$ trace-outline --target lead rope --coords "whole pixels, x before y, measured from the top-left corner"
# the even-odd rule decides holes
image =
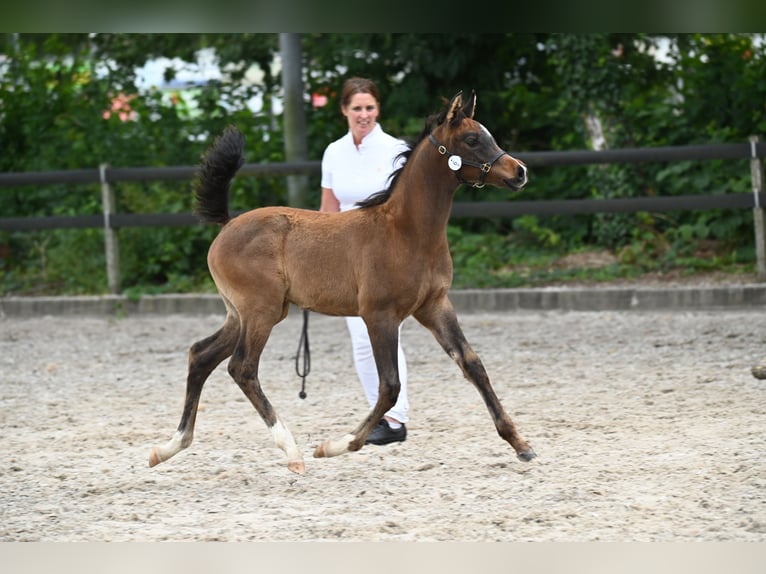
[[[305,391],[306,379],[310,371],[310,354],[308,332],[308,324],[309,310],[303,309],[303,323],[298,348],[295,359],[295,365],[296,373],[302,380],[301,389],[298,396],[302,399],[305,399],[307,395]],[[302,370],[301,367],[301,353],[303,353],[302,362]]]

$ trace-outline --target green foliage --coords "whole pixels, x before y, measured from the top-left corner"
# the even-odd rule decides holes
[[[587,149],[603,135],[603,146],[614,148],[746,141],[750,134],[766,134],[766,47],[749,34],[436,34],[388,33],[384,34],[308,34],[302,35],[306,93],[326,95],[327,106],[306,105],[309,159],[320,159],[326,144],[348,129],[339,112],[339,88],[346,75],[374,77],[381,90],[381,124],[392,134],[410,138],[420,132],[425,117],[458,91],[477,90],[477,117],[491,129],[499,144],[510,151]],[[7,172],[93,168],[104,162],[116,167],[193,165],[225,124],[235,123],[247,136],[247,162],[283,161],[282,116],[271,111],[282,90],[278,69],[272,65],[279,48],[278,34],[4,34],[0,36],[0,170]],[[724,268],[753,263],[752,215],[744,210],[714,210],[664,214],[605,214],[574,216],[461,219],[449,227],[456,286],[522,285],[574,279],[582,272],[556,266],[563,254],[608,249],[616,258],[615,264],[587,272],[602,279],[653,270]],[[607,198],[750,192],[749,167],[746,161],[687,162],[534,168],[528,186],[518,193],[492,188],[458,190],[457,201]],[[0,233],[0,293],[95,293],[107,290],[101,230],[58,230],[52,231]],[[127,293],[212,289],[204,258],[216,228],[199,226],[174,228],[128,228],[119,230],[123,283]],[[57,184],[31,187],[0,188],[0,217],[99,214],[101,207],[99,186]],[[212,49],[226,77],[199,85],[140,91],[136,68],[163,56],[191,63],[202,49]],[[120,213],[174,213],[191,211],[191,182],[122,183],[115,186]],[[232,190],[232,209],[288,203],[285,178],[238,178]],[[316,207],[319,203],[319,178],[311,177]],[[178,74],[169,67],[164,79],[178,83]],[[246,102],[262,100],[263,109],[253,112]]]
[[[14,292],[39,295],[64,293],[75,294],[97,293],[105,291],[103,286],[106,282],[103,235],[100,230],[54,230],[13,234],[12,241],[5,242],[6,256],[0,259],[0,270],[2,270],[2,290],[8,293]],[[0,235],[0,243],[4,239]]]

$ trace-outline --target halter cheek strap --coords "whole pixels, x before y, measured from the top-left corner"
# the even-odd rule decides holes
[[[470,185],[475,188],[481,188],[485,185],[484,181],[487,174],[488,174],[495,162],[508,153],[502,150],[490,161],[481,163],[470,160],[464,159],[459,156],[450,153],[445,146],[441,145],[432,134],[429,134],[429,139],[436,148],[440,154],[448,156],[448,165],[450,169],[454,171],[457,178],[460,183]],[[468,182],[461,176],[460,171],[463,165],[467,165],[479,168],[481,173],[480,178],[478,182]]]

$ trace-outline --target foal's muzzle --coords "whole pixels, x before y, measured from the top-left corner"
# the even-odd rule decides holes
[[[521,189],[528,181],[527,173],[527,169],[525,165],[515,158],[513,158],[517,163],[516,177],[510,178],[505,178],[504,181],[505,184],[515,190]],[[510,154],[508,154],[511,158]]]

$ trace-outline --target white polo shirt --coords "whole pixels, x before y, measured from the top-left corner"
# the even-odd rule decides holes
[[[390,174],[403,164],[403,159],[396,159],[399,154],[407,149],[406,143],[384,132],[378,123],[362,141],[358,149],[354,144],[351,132],[328,145],[323,155],[321,187],[332,189],[333,193],[340,203],[340,210],[345,211],[356,207],[356,203],[365,199],[377,192],[384,190],[388,186]]]

